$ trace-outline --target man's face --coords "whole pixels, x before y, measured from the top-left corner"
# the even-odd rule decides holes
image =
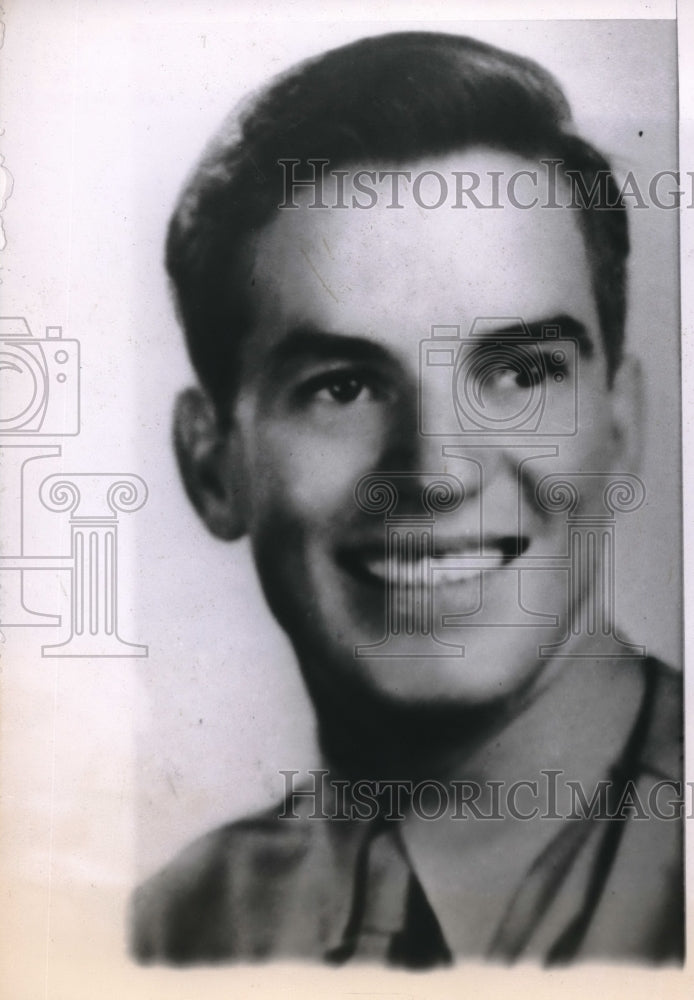
[[[548,474],[621,469],[622,430],[617,416],[616,391],[608,390],[605,360],[585,246],[576,212],[538,208],[522,210],[503,202],[500,209],[424,209],[407,197],[401,210],[390,208],[389,186],[373,208],[314,209],[306,196],[299,209],[279,211],[257,238],[250,292],[256,319],[244,352],[242,388],[234,408],[223,473],[228,494],[240,498],[260,577],[272,610],[293,641],[313,694],[346,692],[410,703],[476,705],[513,694],[545,663],[537,649],[564,635],[568,607],[566,515],[549,514],[537,500],[536,485]],[[436,170],[449,179],[453,170],[504,173],[538,167],[511,155],[482,149],[407,165],[413,171]],[[354,496],[358,482],[376,472],[393,485],[411,540],[385,544],[398,525],[362,508]],[[433,559],[420,555],[432,528],[421,492],[439,474],[458,477],[465,497],[455,509],[433,515]],[[440,326],[452,326],[468,344],[452,365],[431,363],[421,345]],[[421,642],[422,602],[432,601],[434,631],[452,653],[464,645],[465,655],[429,656]],[[512,434],[513,420],[534,393],[543,400],[543,423]],[[473,434],[460,425],[471,405],[480,419]],[[537,331],[560,321],[561,339],[545,340]],[[523,336],[519,318],[534,332],[528,345],[510,342]],[[366,649],[399,630],[380,651]],[[582,503],[588,510],[594,498],[584,492]]]

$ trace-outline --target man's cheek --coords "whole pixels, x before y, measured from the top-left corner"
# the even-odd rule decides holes
[[[321,434],[305,435],[281,434],[266,438],[257,445],[254,461],[259,490],[265,497],[297,511],[319,512],[349,504],[354,507],[354,491],[361,477],[374,470],[377,466],[382,447],[382,432],[361,436],[345,434],[333,437]]]
[[[353,503],[353,492],[357,478],[348,462],[341,461],[338,454],[324,456],[298,444],[290,451],[283,450],[265,455],[265,460],[257,467],[252,492],[255,505],[262,509],[266,516],[283,521],[313,521],[327,519],[337,509],[343,509]]]
[[[592,474],[593,473],[620,472],[619,463],[616,459],[609,421],[602,420],[597,413],[588,427],[584,428],[580,434],[573,438],[561,443],[555,463],[557,472]]]

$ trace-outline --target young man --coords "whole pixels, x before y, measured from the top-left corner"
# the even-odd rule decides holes
[[[681,960],[683,929],[680,787],[682,711],[678,675],[620,636],[612,619],[615,514],[638,506],[639,369],[623,350],[628,223],[616,183],[604,158],[574,133],[567,103],[554,80],[535,64],[467,38],[408,32],[363,40],[310,61],[279,79],[215,139],[182,196],[168,232],[168,265],[200,386],[180,397],[176,416],[176,446],[187,491],[213,533],[230,540],[248,533],[268,605],[291,639],[317,715],[324,765],[305,787],[286,774],[288,798],[271,812],[217,830],[193,845],[137,891],[133,951],[143,961],[191,962],[296,957],[340,963],[365,959],[423,968],[465,957],[555,962],[604,957],[655,962]]]

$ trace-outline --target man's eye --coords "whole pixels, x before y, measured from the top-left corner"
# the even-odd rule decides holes
[[[546,366],[542,361],[535,358],[527,358],[519,365],[517,369],[509,371],[508,376],[513,382],[514,385],[520,388],[530,388],[543,382],[547,376]]]
[[[561,383],[568,377],[569,371],[565,352],[556,350],[537,352],[533,351],[517,350],[504,359],[499,359],[493,366],[488,375],[499,390],[529,389],[548,381]]]
[[[306,401],[315,401],[347,405],[357,401],[375,398],[376,392],[371,382],[366,376],[354,371],[335,371],[322,374],[311,379],[302,387],[301,394]]]
[[[344,375],[333,377],[326,383],[321,392],[327,395],[337,403],[345,404],[353,402],[360,397],[366,388],[364,381],[360,378],[354,375]]]

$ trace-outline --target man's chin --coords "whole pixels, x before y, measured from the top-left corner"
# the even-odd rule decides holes
[[[318,674],[313,670],[308,671],[307,679],[310,688],[317,690],[329,688],[333,697],[342,691],[346,697],[357,696],[363,706],[376,707],[445,709],[481,707],[504,701],[526,687],[542,670],[546,661],[538,658],[536,646],[525,650],[525,655],[506,652],[505,656],[492,649],[477,651],[473,648],[442,647],[432,650],[423,648],[424,642],[414,642],[411,637],[399,644],[391,643],[387,651],[371,645],[357,645],[351,650],[333,651],[311,660],[319,665]]]

